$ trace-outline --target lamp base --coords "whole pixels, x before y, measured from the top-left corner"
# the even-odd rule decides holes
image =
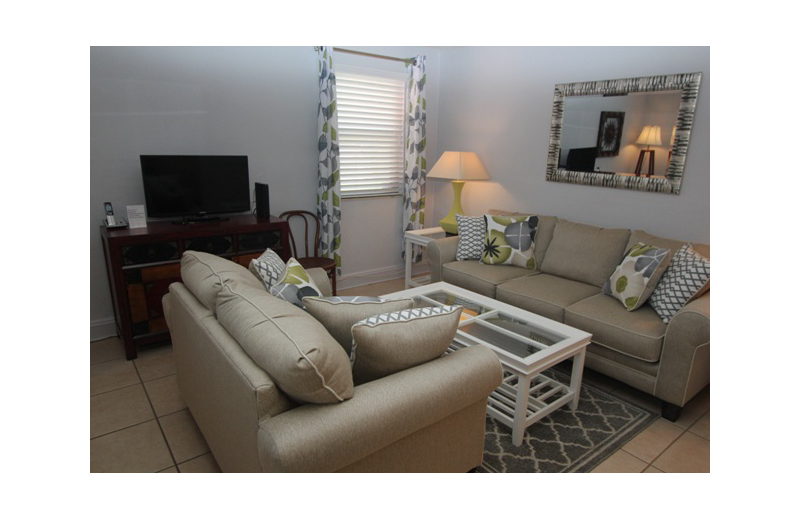
[[[643,163],[645,158],[645,154],[649,154],[649,162],[647,174],[644,176],[649,177],[654,173],[654,156],[655,150],[641,150],[635,170],[635,176],[641,176],[642,172]]]
[[[457,227],[456,214],[464,214],[461,204],[461,194],[465,181],[459,180],[452,180],[451,183],[453,187],[454,195],[454,201],[449,213],[444,218],[439,221],[441,227],[448,233],[452,235],[457,235],[458,230]]]

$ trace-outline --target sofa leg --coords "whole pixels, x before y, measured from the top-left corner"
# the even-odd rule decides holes
[[[662,405],[662,417],[672,422],[674,422],[678,420],[681,414],[683,407],[672,404],[673,403],[663,402]]]

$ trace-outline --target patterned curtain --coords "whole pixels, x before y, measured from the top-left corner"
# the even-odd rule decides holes
[[[425,184],[427,169],[425,157],[426,135],[425,127],[426,123],[425,77],[425,56],[419,56],[408,61],[409,79],[407,90],[409,109],[407,120],[405,164],[403,188],[403,232],[410,230],[424,228]],[[418,262],[421,258],[421,250],[414,245],[413,261]],[[405,258],[405,248],[402,246],[403,256]]]
[[[336,109],[336,84],[332,56],[332,47],[316,47],[318,57],[319,69],[318,143],[318,169],[317,214],[321,221],[320,240],[320,253],[323,257],[335,259],[337,267],[337,275],[341,275],[341,261],[340,252],[341,242],[340,221],[341,217],[339,171],[339,148],[336,128],[338,124]]]

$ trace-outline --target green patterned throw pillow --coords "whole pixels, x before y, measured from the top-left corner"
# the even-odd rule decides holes
[[[322,296],[322,292],[316,285],[311,277],[296,259],[290,258],[286,265],[286,267],[277,283],[271,287],[270,291],[272,295],[282,299],[299,307],[304,308],[302,300],[304,297],[317,296]]]
[[[614,297],[620,301],[629,312],[635,310],[645,303],[653,292],[659,280],[669,264],[668,257],[669,249],[662,249],[640,243],[636,243],[626,254],[612,275],[603,286],[603,293]]]
[[[536,262],[534,257],[535,235],[538,227],[539,219],[535,216],[497,215],[484,215],[486,230],[483,252],[479,262],[491,265],[513,265],[530,269],[536,269]]]

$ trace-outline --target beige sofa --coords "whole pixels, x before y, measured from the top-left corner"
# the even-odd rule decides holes
[[[187,274],[182,260],[182,283],[173,283],[163,303],[172,339],[180,392],[223,472],[465,472],[482,463],[487,397],[501,383],[502,369],[494,353],[483,347],[469,347],[423,364],[355,387],[351,399],[333,404],[302,404],[292,401],[217,320],[215,302],[224,285],[236,283],[263,289],[262,283],[245,268],[216,256],[192,252],[185,255],[201,255],[209,270]],[[314,318],[286,302],[270,302],[271,320],[279,324],[286,314],[305,321],[309,334],[322,328]],[[325,295],[331,294],[327,274],[319,268],[308,271]]]
[[[688,401],[709,383],[710,347],[710,292],[706,292],[689,303],[666,325],[647,303],[633,312],[627,311],[619,301],[602,293],[602,285],[613,273],[627,249],[638,242],[659,247],[669,247],[674,254],[685,242],[657,237],[640,230],[606,229],[539,214],[539,224],[534,247],[537,269],[533,271],[510,265],[485,265],[476,260],[456,261],[458,236],[435,240],[427,246],[433,281],[444,281],[516,306],[591,333],[593,340],[587,351],[586,366],[662,399],[662,416],[675,421]],[[693,248],[706,258],[711,258],[709,245],[692,243]],[[492,210],[496,214],[509,214]]]

